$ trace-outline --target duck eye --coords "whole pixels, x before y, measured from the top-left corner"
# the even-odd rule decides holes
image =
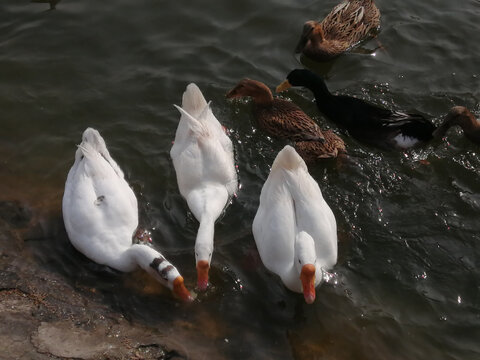
[[[301,264],[301,260],[300,259],[298,260],[299,264]]]

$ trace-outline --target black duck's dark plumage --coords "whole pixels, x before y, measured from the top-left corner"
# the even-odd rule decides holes
[[[431,122],[419,114],[394,111],[371,104],[363,100],[348,96],[331,94],[325,84],[322,78],[307,69],[296,69],[289,73],[286,81],[277,87],[277,91],[282,91],[291,86],[300,86],[305,87],[312,91],[315,97],[317,106],[322,113],[332,121],[348,131],[350,135],[358,140],[377,147],[388,150],[402,150],[418,144],[427,142],[433,138],[432,133],[436,128]]]

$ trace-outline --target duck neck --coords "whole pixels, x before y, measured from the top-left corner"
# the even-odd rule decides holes
[[[197,234],[195,245],[196,261],[203,260],[207,260],[210,264],[211,256],[213,251],[214,239],[214,225],[215,221],[212,216],[204,215],[201,219]]]
[[[280,274],[283,283],[291,290],[297,292],[302,292],[302,285],[300,279],[300,273],[294,263],[293,263],[288,267],[287,267],[283,273],[284,274]]]
[[[435,132],[435,137],[443,137],[446,133],[450,127],[457,125],[461,127],[464,132],[465,136],[470,137],[477,137],[480,132],[480,124],[474,116],[470,114],[453,114],[449,113],[446,117],[442,124],[439,126]]]
[[[320,26],[316,26],[312,32],[312,38],[316,40],[314,41],[317,43],[321,43],[325,40],[323,30],[321,24]]]
[[[350,109],[343,106],[336,95],[331,94],[322,78],[316,77],[312,82],[308,88],[313,92],[316,102],[318,108],[325,116],[338,123],[340,123],[345,116],[339,116],[339,112],[341,114],[349,113]]]
[[[471,114],[467,115],[463,115],[463,118],[464,117],[460,123],[459,123],[463,130],[466,134],[471,133],[476,133],[480,131],[480,124],[478,120]]]
[[[261,84],[258,89],[257,88],[254,95],[252,95],[253,101],[256,105],[263,105],[261,106],[271,105],[273,102],[273,95],[271,91],[265,84]]]
[[[157,251],[147,245],[139,244],[134,244],[123,253],[123,263],[128,267],[123,271],[132,271],[137,265],[154,277],[158,281],[171,289],[172,288],[173,280],[180,275],[177,269]]]
[[[297,268],[297,272],[300,273],[302,266],[306,264],[316,264],[316,254],[315,243],[312,237],[305,231],[301,231],[296,236],[294,249],[295,253],[295,265]]]
[[[302,268],[306,265],[310,264],[316,267],[317,266],[315,244],[313,238],[307,233],[302,231],[296,236],[294,248],[294,258],[292,263],[286,268],[284,273],[281,276],[284,283],[293,291],[302,292],[303,290],[301,278]],[[318,283],[320,279],[315,279],[315,283]],[[322,273],[317,271],[317,273]]]
[[[317,103],[319,107],[326,107],[330,103],[332,98],[335,96],[331,94],[326,85],[323,79],[316,75],[313,76],[309,77],[308,82],[304,86],[308,89],[313,93]]]

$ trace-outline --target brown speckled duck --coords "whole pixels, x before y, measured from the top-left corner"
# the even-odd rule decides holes
[[[341,54],[357,45],[362,41],[374,36],[380,25],[380,13],[373,0],[346,0],[336,6],[325,18],[322,22],[312,21],[307,21],[304,25],[300,39],[295,50],[296,53],[302,53],[313,60],[320,61],[327,61]]]
[[[322,131],[316,123],[295,104],[287,100],[279,98],[274,98],[270,89],[263,83],[255,80],[247,79],[243,79],[232,89],[226,95],[227,98],[251,97],[254,103],[253,110],[253,114],[260,128],[275,137],[288,139],[296,142],[295,147],[299,154],[307,161],[312,161],[316,159],[330,158],[335,157],[340,153],[345,152],[345,146],[341,138],[331,131]]]
[[[442,124],[434,131],[433,136],[436,137],[443,137],[446,133],[449,128],[453,126],[460,126],[464,133],[465,137],[474,142],[480,144],[480,123],[470,111],[466,107],[460,106],[454,106],[449,112],[445,118]]]
[[[301,141],[295,143],[295,149],[299,155],[303,158],[306,163],[312,163],[318,160],[324,159],[335,158],[341,154],[345,154],[346,150],[345,145],[342,139],[331,130],[323,130],[323,133],[325,140],[324,142],[314,141]]]

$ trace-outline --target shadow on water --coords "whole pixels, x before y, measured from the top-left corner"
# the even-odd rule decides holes
[[[52,10],[56,9],[56,5],[60,2],[62,1],[60,0],[31,0],[32,3],[48,3],[50,6],[50,10]]]
[[[299,63],[319,75],[324,76],[326,77],[331,70],[336,60],[337,59],[333,59],[329,61],[322,62],[318,62],[313,60],[302,54],[297,57],[299,58],[298,59]]]

